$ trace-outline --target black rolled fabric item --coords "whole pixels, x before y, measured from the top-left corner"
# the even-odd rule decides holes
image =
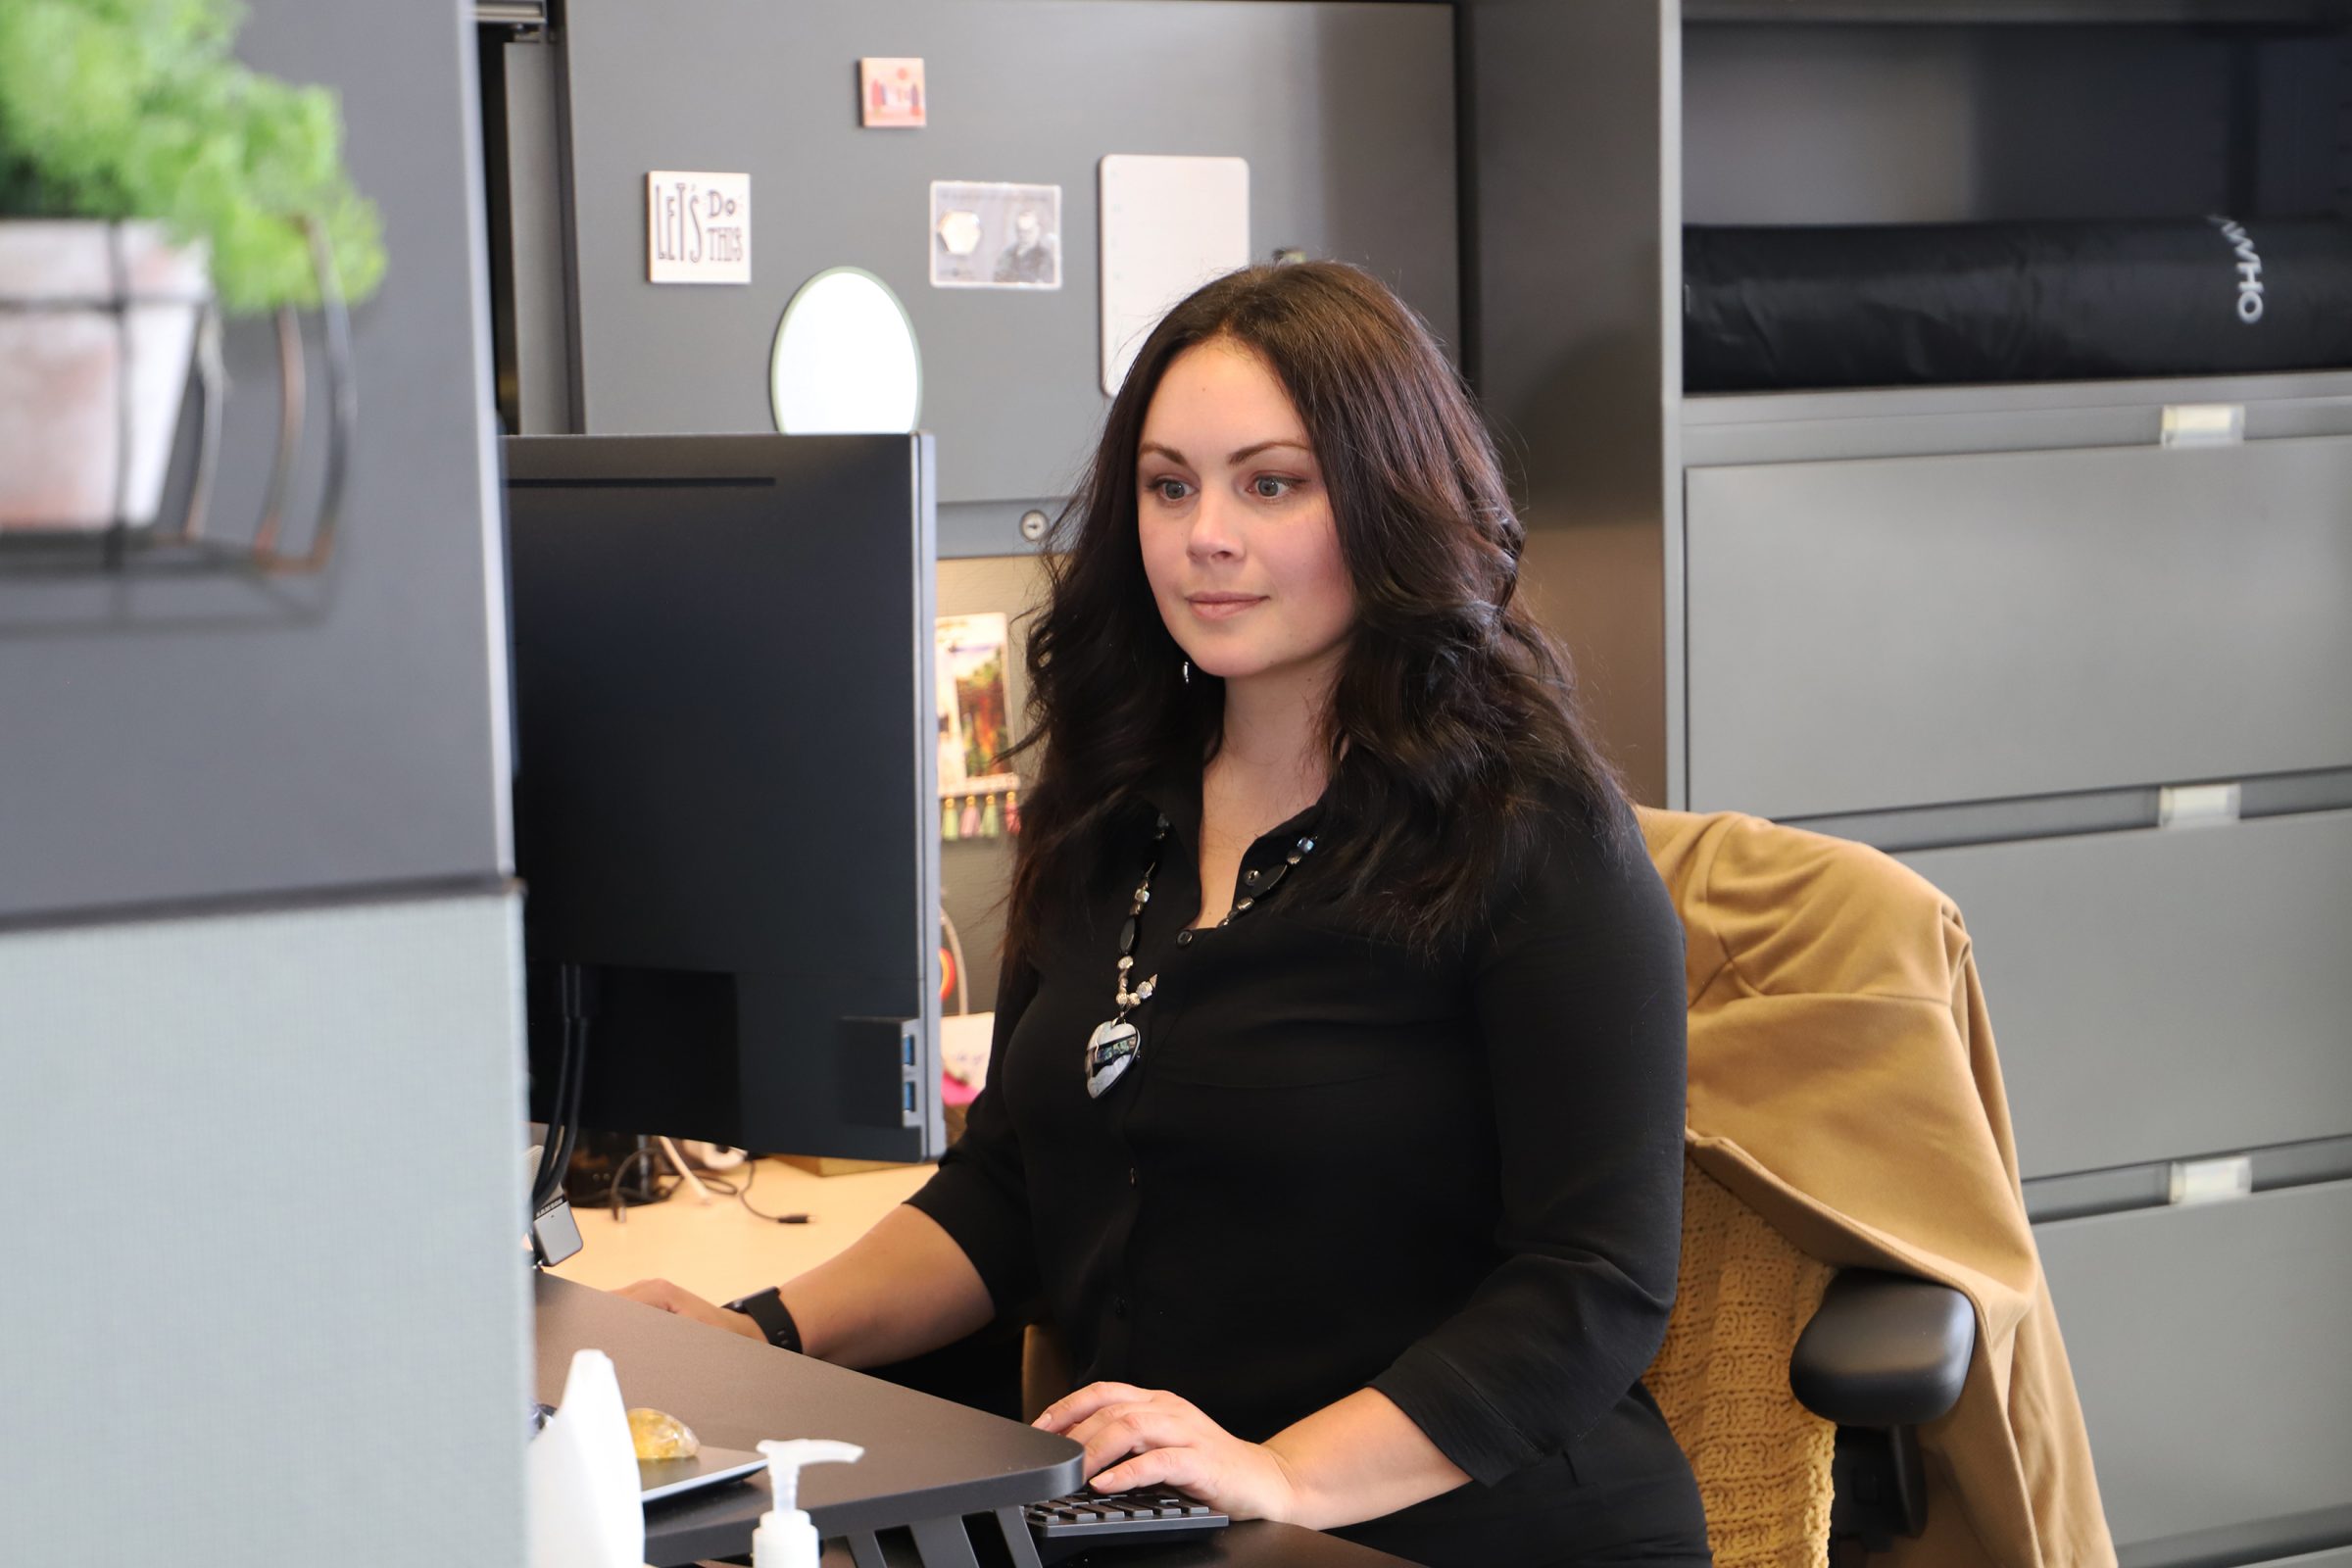
[[[2352,224],[2340,220],[2238,221],[2220,218],[2162,221],[1774,227],[1685,227],[1685,390],[1706,392],[2256,372],[2352,367]]]

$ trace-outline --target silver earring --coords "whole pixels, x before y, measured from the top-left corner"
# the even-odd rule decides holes
[[[1183,684],[1190,685],[1192,667],[1188,658],[1181,662],[1181,673]]]

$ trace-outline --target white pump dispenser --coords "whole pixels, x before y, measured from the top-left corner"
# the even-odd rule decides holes
[[[765,1441],[759,1443],[758,1449],[767,1459],[772,1507],[762,1517],[753,1539],[754,1568],[820,1568],[821,1542],[808,1513],[798,1507],[798,1482],[802,1466],[821,1462],[854,1462],[861,1458],[864,1450],[856,1445],[822,1440]]]

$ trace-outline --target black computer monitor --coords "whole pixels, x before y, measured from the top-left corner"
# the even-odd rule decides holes
[[[925,1158],[940,1152],[936,698],[933,686],[934,514],[930,438],[922,436],[514,437],[505,442],[516,734],[514,795],[518,873],[523,877],[533,1114],[548,1118],[565,1032],[557,979],[564,965],[581,965],[592,1001],[579,1122],[589,1128],[703,1139],[757,1151],[890,1159]]]

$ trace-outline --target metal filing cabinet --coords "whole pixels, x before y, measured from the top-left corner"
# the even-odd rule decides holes
[[[2352,1024],[2340,979],[2352,962],[2352,368],[2259,376],[1687,396],[1681,384],[1681,229],[1686,222],[1796,224],[2352,212],[2352,7],[2319,0],[1595,0],[1550,7],[1472,0],[1460,9],[1474,190],[1472,368],[1499,434],[1521,460],[1532,575],[1575,654],[1606,744],[1646,800],[1692,810],[1741,809],[1887,848],[1951,895],[1969,922],[1998,1042],[2027,1190],[2084,1406],[2113,1532],[2127,1568],[2340,1561],[2352,1551]],[[2165,444],[2168,408],[2214,405],[2242,410],[2242,441],[2210,447]]]

